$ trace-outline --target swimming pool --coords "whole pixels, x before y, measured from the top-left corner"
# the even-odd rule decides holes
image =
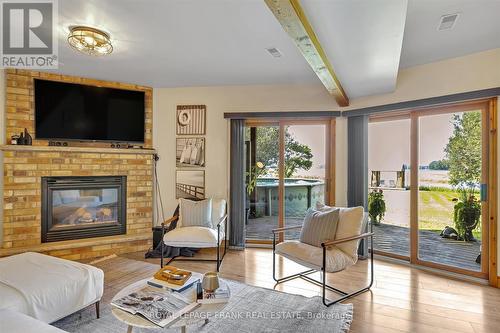
[[[310,207],[315,207],[317,202],[324,202],[325,192],[325,185],[323,180],[317,179],[295,178],[285,178],[285,191],[284,195],[285,203],[285,217],[303,217],[306,210]],[[256,186],[256,202],[252,204],[255,208],[255,217],[270,216],[278,216],[279,203],[278,198],[279,193],[278,189],[279,181],[277,178],[258,178]]]

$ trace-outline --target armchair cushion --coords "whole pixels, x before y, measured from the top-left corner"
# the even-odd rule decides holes
[[[326,211],[319,211],[311,209],[306,213],[300,235],[300,242],[321,248],[321,243],[329,240],[333,240],[336,234],[339,217],[339,209],[334,209]]]
[[[195,201],[181,198],[179,201],[179,218],[176,229],[183,227],[197,226],[202,227],[213,228],[212,219],[212,200],[211,198],[199,201]]]
[[[317,270],[321,270],[322,264],[323,249],[318,247],[303,243],[294,239],[293,241],[286,241],[276,245],[275,249],[275,253],[280,255],[309,268]],[[335,272],[343,270],[348,267],[355,264],[357,261],[334,245],[326,250],[326,272]]]
[[[199,248],[204,248],[217,247],[217,229],[210,228],[197,226],[190,226],[188,227],[178,227],[168,232],[164,236],[164,244],[168,246],[180,247]],[[224,233],[221,229],[219,240],[220,243],[224,238]]]
[[[215,229],[217,225],[220,221],[226,214],[226,200],[224,199],[219,199],[213,198],[212,201],[212,224]]]
[[[363,207],[354,207],[350,208],[340,208],[339,219],[335,240],[359,235],[363,231],[365,215]],[[351,257],[356,261],[358,256],[357,252],[360,240],[351,241],[336,245],[341,250]],[[337,208],[319,204],[317,204],[317,210],[327,211]]]

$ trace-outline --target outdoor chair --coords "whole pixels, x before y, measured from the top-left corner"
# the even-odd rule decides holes
[[[276,244],[276,235],[295,229],[301,229],[303,226],[293,226],[273,229],[273,279],[279,284],[297,278],[301,278],[322,287],[322,301],[325,306],[330,306],[346,299],[357,295],[369,290],[373,283],[374,270],[373,259],[373,228],[370,222],[370,231],[366,232],[368,221],[368,214],[364,213],[363,207],[356,207],[352,208],[340,208],[338,221],[334,239],[321,241],[320,246],[315,246],[295,240],[289,240]],[[348,293],[329,285],[326,283],[327,273],[333,273],[342,271],[355,264],[358,259],[358,248],[361,239],[370,239],[370,281],[368,285],[358,290]],[[276,278],[276,254],[309,268],[309,270],[281,278]],[[326,289],[338,293],[341,297],[331,302],[326,298]],[[317,272],[322,272],[322,281],[317,281],[308,275]],[[324,206],[320,211],[326,211],[336,209],[333,207]]]
[[[181,248],[189,248],[193,249],[208,248],[217,248],[216,259],[190,259],[179,256],[174,256],[165,264],[167,265],[175,260],[182,261],[203,261],[216,262],[216,270],[219,271],[220,266],[226,253],[227,245],[226,233],[227,229],[227,205],[226,200],[222,199],[191,200],[181,199],[177,210],[178,214],[169,219],[162,224],[162,231],[163,239],[161,243],[161,267],[164,267],[164,245]],[[207,208],[211,211],[207,213],[209,221],[197,221],[203,213],[197,212],[193,214],[181,206],[187,204],[191,205],[202,204],[207,200],[211,207]],[[167,227],[174,222],[178,223],[175,228],[165,233]],[[221,246],[224,241],[224,249],[221,257]]]

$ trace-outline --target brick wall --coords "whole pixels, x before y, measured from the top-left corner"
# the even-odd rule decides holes
[[[45,140],[33,140],[33,147],[25,146],[3,146],[4,162],[4,192],[3,241],[0,256],[15,253],[18,248],[20,252],[32,250],[70,259],[76,259],[145,250],[151,246],[153,169],[152,168],[152,150],[143,150],[139,151],[92,147],[49,147]],[[125,235],[41,244],[41,176],[89,176],[100,176],[127,175],[127,231]],[[34,77],[128,89],[138,89],[146,91],[146,147],[152,147],[152,94],[151,89],[131,85],[36,72],[8,70],[6,90],[6,134],[8,141],[12,134],[21,132],[25,127],[34,137],[33,82]]]
[[[152,148],[152,119],[153,115],[152,108],[152,88],[123,83],[68,76],[50,73],[22,70],[8,69],[6,72],[6,108],[5,112],[6,122],[6,140],[8,144],[13,134],[19,134],[26,128],[33,138],[35,137],[34,118],[33,106],[34,104],[34,78],[57,81],[82,84],[105,87],[132,90],[145,91],[145,148]],[[47,146],[47,140],[34,140],[33,145]]]

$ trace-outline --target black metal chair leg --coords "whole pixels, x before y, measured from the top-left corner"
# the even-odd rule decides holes
[[[96,316],[98,320],[100,317],[100,301],[97,301],[95,304],[96,312]]]
[[[276,243],[275,234],[273,234],[273,264],[272,262],[273,268],[273,278],[277,283],[277,284],[301,277],[302,278],[307,278],[312,279],[308,277],[306,276],[315,272],[317,271],[313,269],[312,269],[281,278],[276,278],[276,270],[275,265],[276,267],[275,260],[275,247]]]
[[[216,271],[219,272],[220,262],[220,225],[218,225],[217,245],[217,264]]]
[[[161,268],[163,268],[164,252],[164,242],[163,238],[165,233],[164,230],[164,223],[161,224],[162,229],[161,244],[161,258],[160,262]]]
[[[372,286],[374,281],[374,264],[373,257],[374,259],[373,246],[373,236],[370,236],[370,283],[365,287],[353,292],[349,293],[344,293],[344,296],[341,297],[332,302],[328,302],[326,298],[326,290],[325,286],[328,287],[326,284],[326,273],[324,267],[326,267],[326,248],[323,249],[323,276],[322,301],[325,306],[330,306],[350,298],[358,295],[369,290]]]

